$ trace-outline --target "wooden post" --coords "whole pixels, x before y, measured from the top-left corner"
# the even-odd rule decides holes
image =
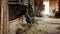
[[[58,11],[59,9],[59,14],[60,12],[60,0],[58,0],[58,5],[59,3],[58,7],[59,5]]]
[[[1,0],[1,34],[8,34],[8,0]]]
[[[1,0],[0,1],[0,34],[1,34]]]
[[[38,5],[38,10],[42,11],[43,9],[43,0],[38,0],[39,4]]]

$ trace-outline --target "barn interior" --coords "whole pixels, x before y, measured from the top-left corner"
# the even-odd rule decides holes
[[[3,34],[60,34],[59,30],[60,32],[60,0],[2,0],[4,1],[0,0],[0,33]]]

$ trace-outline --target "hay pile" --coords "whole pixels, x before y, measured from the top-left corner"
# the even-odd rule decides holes
[[[34,19],[34,22],[36,23],[30,24],[23,25],[19,24],[18,29],[16,34],[42,34],[46,32],[44,31],[46,27],[44,26],[47,26],[47,23],[42,21],[38,19]]]

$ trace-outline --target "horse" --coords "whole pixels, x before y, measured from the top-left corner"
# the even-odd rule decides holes
[[[31,15],[29,15],[33,13],[29,11],[27,14],[27,11],[28,7],[24,5],[16,4],[8,4],[9,6],[9,21],[11,21],[16,19],[23,15],[25,15],[27,23],[31,23],[32,19],[31,20]]]

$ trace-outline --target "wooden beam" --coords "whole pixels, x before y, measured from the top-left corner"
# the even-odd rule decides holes
[[[1,34],[1,0],[0,1],[0,34]]]
[[[58,11],[59,9],[59,14],[60,12],[60,0],[58,0],[58,5],[59,3],[58,7],[59,5]]]
[[[1,27],[2,33],[0,34],[8,34],[8,0],[1,0],[1,24],[2,22],[1,26],[3,27]]]
[[[38,0],[37,4],[38,2],[38,10],[42,11],[43,9],[43,0]]]

